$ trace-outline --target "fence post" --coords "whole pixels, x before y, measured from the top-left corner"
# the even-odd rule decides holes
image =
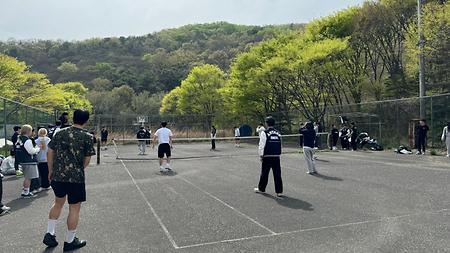
[[[3,103],[4,109],[3,107],[4,118],[3,122],[4,122],[4,147],[5,157],[7,154],[7,116],[6,105],[6,101],[7,100],[3,99]]]

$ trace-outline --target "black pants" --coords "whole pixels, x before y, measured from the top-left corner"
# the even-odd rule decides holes
[[[278,193],[282,193],[283,191],[283,185],[281,175],[280,158],[278,157],[264,157],[262,162],[262,166],[259,184],[258,185],[259,190],[263,192],[265,192],[266,187],[268,183],[268,181],[270,169],[272,169],[273,173],[275,188],[275,192]]]
[[[2,179],[0,176],[0,208],[3,207],[2,200],[3,188]]]
[[[418,141],[418,151],[422,153],[425,153],[426,147],[426,137],[424,136],[419,136]]]
[[[46,188],[50,187],[50,183],[48,180],[48,172],[49,174],[48,168],[48,164],[46,163],[38,163],[39,176],[40,182],[41,187]]]
[[[17,157],[14,162],[14,167],[17,172],[19,169],[19,163]]]
[[[351,141],[351,145],[353,150],[357,150],[357,144],[356,137],[353,137],[352,135]]]
[[[332,141],[332,147],[333,147],[337,146],[338,138],[340,137],[337,136],[333,136],[331,137]]]
[[[216,139],[212,139],[211,141],[211,145],[212,145],[211,149],[214,150],[216,149],[215,140]]]

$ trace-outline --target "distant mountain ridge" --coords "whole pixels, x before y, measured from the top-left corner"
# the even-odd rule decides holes
[[[298,24],[271,26],[255,26],[237,25],[224,22],[187,25],[177,28],[164,30],[142,36],[95,38],[79,41],[30,40],[30,41],[11,40],[0,42],[0,52],[26,62],[33,71],[45,73],[52,82],[80,81],[92,90],[110,89],[124,85],[132,87],[136,92],[147,91],[154,93],[162,91],[169,91],[180,84],[194,66],[206,63],[217,65],[224,70],[228,70],[231,62],[238,54],[245,51],[252,45],[267,39],[273,38],[276,34],[291,31],[301,30],[305,26]]]

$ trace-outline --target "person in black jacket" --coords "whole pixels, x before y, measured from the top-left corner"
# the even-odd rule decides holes
[[[281,136],[279,132],[274,128],[275,124],[275,119],[269,116],[266,119],[267,130],[260,132],[259,153],[262,164],[261,173],[259,182],[258,187],[254,188],[255,193],[264,193],[268,182],[269,173],[272,168],[274,178],[275,190],[277,197],[282,197],[283,189],[283,184],[281,174],[280,155],[281,157]]]
[[[336,150],[337,148],[337,144],[339,137],[339,131],[335,125],[333,124],[331,128],[330,135],[331,141],[331,145],[330,149],[332,150]]]
[[[314,153],[314,146],[316,137],[316,133],[314,129],[314,126],[312,122],[307,122],[305,125],[304,129],[301,130],[301,134],[303,135],[303,152],[305,159],[307,163],[308,172],[307,173],[311,175],[317,174],[317,171],[315,166]]]
[[[418,129],[418,150],[416,154],[420,155],[420,154],[424,155],[425,154],[427,139],[427,133],[429,130],[429,128],[427,124],[425,119],[423,119],[420,121],[420,125]]]
[[[15,145],[18,140],[18,137],[20,134],[21,127],[19,126],[14,126],[13,131],[14,129],[14,134],[12,135],[11,140],[13,144],[12,150],[13,148],[14,153],[16,153],[16,145]],[[23,172],[19,169],[19,163],[17,159],[15,159],[14,166],[14,168],[16,172],[16,177],[21,177],[23,176]]]
[[[351,142],[352,150],[355,151],[357,150],[357,139],[359,132],[358,134],[358,130],[355,123],[353,121],[351,124]]]
[[[146,146],[146,142],[147,134],[145,128],[142,126],[139,131],[138,131],[136,135],[138,140],[139,154],[140,155],[145,155]]]

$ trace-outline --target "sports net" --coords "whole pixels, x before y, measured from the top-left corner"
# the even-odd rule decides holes
[[[238,141],[233,137],[224,137],[215,139],[215,150],[212,150],[212,138],[173,138],[172,159],[199,159],[228,157],[251,156],[258,156],[258,150],[259,136],[250,136],[248,137],[240,137]],[[153,147],[153,140],[123,139],[113,139],[112,144],[117,159],[124,160],[157,160],[158,143]],[[300,148],[299,146],[301,135],[297,134],[291,135],[282,135],[282,153],[298,153]],[[327,142],[327,134],[318,134],[319,140],[325,146]]]

